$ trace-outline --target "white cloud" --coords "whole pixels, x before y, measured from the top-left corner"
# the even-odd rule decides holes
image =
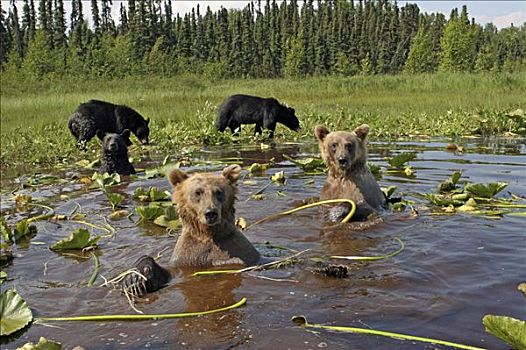
[[[508,27],[513,23],[514,26],[521,26],[522,24],[526,22],[526,11],[516,11],[505,15],[496,17],[491,20],[498,28],[501,28]]]

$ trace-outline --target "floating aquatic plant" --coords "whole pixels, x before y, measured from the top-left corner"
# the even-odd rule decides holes
[[[107,173],[101,174],[98,172],[94,172],[91,179],[94,182],[102,189],[104,190],[106,187],[115,185],[121,182],[120,174],[116,173],[110,174]]]
[[[508,183],[498,182],[496,183],[490,183],[486,184],[478,183],[473,184],[473,183],[466,184],[464,187],[464,191],[469,193],[474,196],[478,197],[487,198],[491,198],[504,189]]]
[[[21,347],[16,350],[62,350],[62,346],[60,343],[48,340],[44,337],[40,337],[39,342],[36,344],[29,342],[25,344]]]
[[[147,189],[143,188],[144,187],[139,187],[135,190],[133,194],[133,198],[143,202],[152,202],[165,200],[169,199],[169,194],[165,191],[160,190],[156,187],[151,186]]]
[[[507,343],[513,348],[517,350],[526,350],[526,322],[510,317],[505,316],[485,315],[483,318],[482,322],[485,327],[485,331]]]
[[[293,158],[287,155],[283,154],[283,157],[296,165],[306,172],[311,172],[320,173],[326,171],[326,167],[323,159],[319,158],[310,157],[302,158]]]
[[[365,334],[388,337],[401,340],[405,340],[416,341],[434,344],[449,346],[451,347],[469,350],[486,350],[483,348],[477,347],[455,343],[447,341],[410,335],[366,328],[351,327],[345,326],[331,326],[319,324],[310,324],[305,316],[302,315],[292,316],[291,320],[295,323],[306,328],[325,329],[335,331],[360,334]]]
[[[462,172],[460,171],[455,171],[448,180],[445,181],[439,184],[438,190],[440,193],[449,192],[450,192],[456,189],[456,185],[462,174]]]
[[[99,236],[91,237],[89,231],[83,228],[79,228],[71,233],[69,236],[61,240],[50,246],[50,249],[54,251],[70,250],[77,249],[83,249],[88,247],[95,246],[101,237]]]
[[[417,156],[415,152],[404,152],[392,157],[387,159],[388,164],[392,167],[395,168],[400,168],[408,162],[414,160]]]
[[[110,191],[105,191],[107,197],[112,207],[112,210],[115,211],[118,207],[124,200],[125,198],[122,194],[109,192]]]
[[[285,171],[280,171],[271,176],[271,180],[276,183],[280,184],[284,184],[286,180],[286,178],[284,172]]]
[[[33,319],[32,313],[25,301],[16,291],[17,290],[9,289],[3,292],[0,297],[0,335],[5,336],[11,334],[27,326]]]

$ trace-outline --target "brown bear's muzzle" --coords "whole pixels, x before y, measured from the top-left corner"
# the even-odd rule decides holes
[[[217,209],[213,209],[209,208],[204,213],[205,223],[210,226],[213,226],[219,223],[220,219],[220,217],[219,213]]]

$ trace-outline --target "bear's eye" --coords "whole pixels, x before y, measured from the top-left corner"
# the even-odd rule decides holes
[[[216,190],[214,193],[214,195],[221,203],[224,199],[224,191],[222,190]]]
[[[195,196],[196,198],[200,198],[203,192],[202,189],[197,189],[194,194],[195,194]]]
[[[336,142],[334,144],[333,142],[330,146],[332,151],[335,151],[338,145]]]
[[[350,143],[346,145],[346,147],[349,151],[353,151],[354,147],[354,144],[352,143]]]

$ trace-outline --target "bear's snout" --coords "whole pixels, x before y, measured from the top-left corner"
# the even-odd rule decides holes
[[[214,225],[218,222],[219,216],[217,209],[207,209],[204,214],[206,221],[207,224],[210,225]]]
[[[348,162],[347,158],[343,157],[339,157],[338,160],[338,162],[341,168],[344,169],[347,167],[348,163]]]
[[[148,137],[145,138],[140,140],[141,144],[146,145],[150,144],[149,143],[149,141]]]
[[[114,141],[109,143],[108,147],[110,151],[114,152],[118,150],[118,143]]]

